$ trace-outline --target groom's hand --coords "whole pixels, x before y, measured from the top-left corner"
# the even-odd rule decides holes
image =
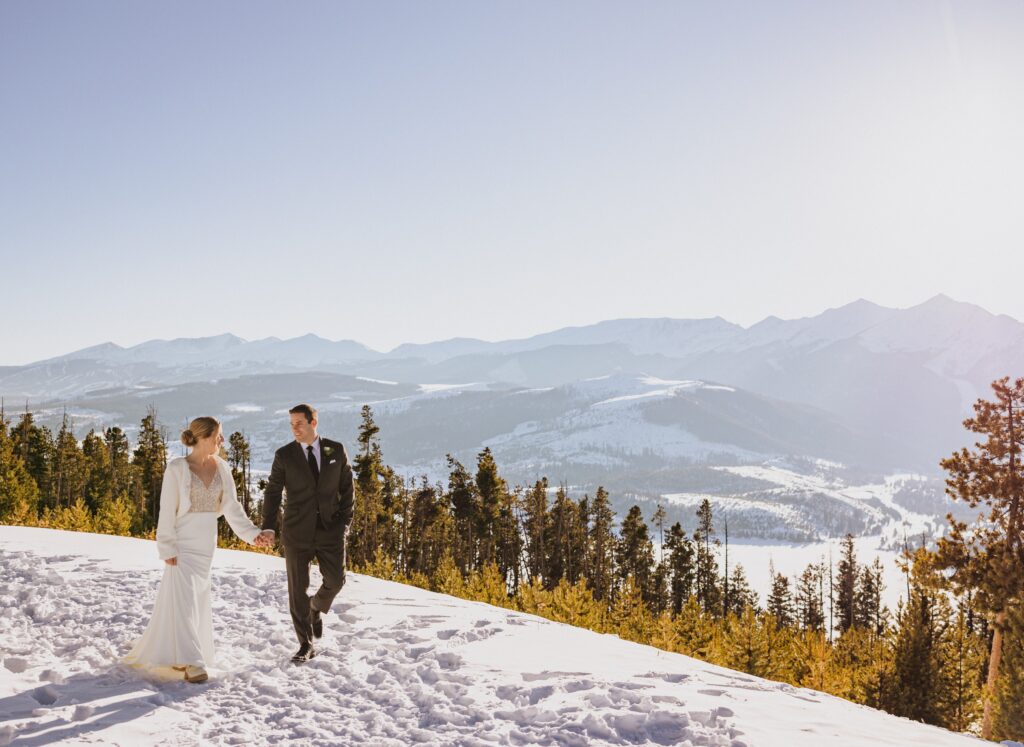
[[[168,565],[175,566],[177,565],[177,559],[176,557],[173,557],[165,559],[165,563]]]

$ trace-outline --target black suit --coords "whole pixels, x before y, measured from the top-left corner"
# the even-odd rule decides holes
[[[343,444],[320,437],[319,479],[314,473],[309,463],[305,447],[296,440],[277,450],[264,496],[263,529],[276,529],[283,491],[287,496],[284,507],[281,537],[284,548],[288,578],[290,610],[299,643],[309,643],[313,637],[310,607],[325,613],[345,583],[345,535],[354,511],[353,474]],[[324,581],[311,600],[307,595],[309,580],[309,565],[316,557]]]

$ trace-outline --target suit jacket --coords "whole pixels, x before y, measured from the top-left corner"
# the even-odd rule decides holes
[[[354,510],[353,473],[344,447],[341,443],[320,437],[321,458],[319,480],[315,479],[307,459],[305,447],[295,440],[276,451],[267,487],[264,493],[263,528],[277,530],[278,514],[282,499],[282,492],[286,493],[281,531],[283,542],[295,546],[312,545],[318,523],[329,532],[337,531],[340,539],[352,519]]]

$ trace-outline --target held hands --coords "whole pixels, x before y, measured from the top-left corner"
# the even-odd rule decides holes
[[[267,529],[262,531],[254,540],[253,544],[260,547],[269,547],[273,545],[275,536],[274,530]]]

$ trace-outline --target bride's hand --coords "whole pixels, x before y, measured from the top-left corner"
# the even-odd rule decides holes
[[[165,563],[168,565],[175,566],[177,565],[177,558],[175,557],[171,557],[173,558],[169,558],[165,559]]]

